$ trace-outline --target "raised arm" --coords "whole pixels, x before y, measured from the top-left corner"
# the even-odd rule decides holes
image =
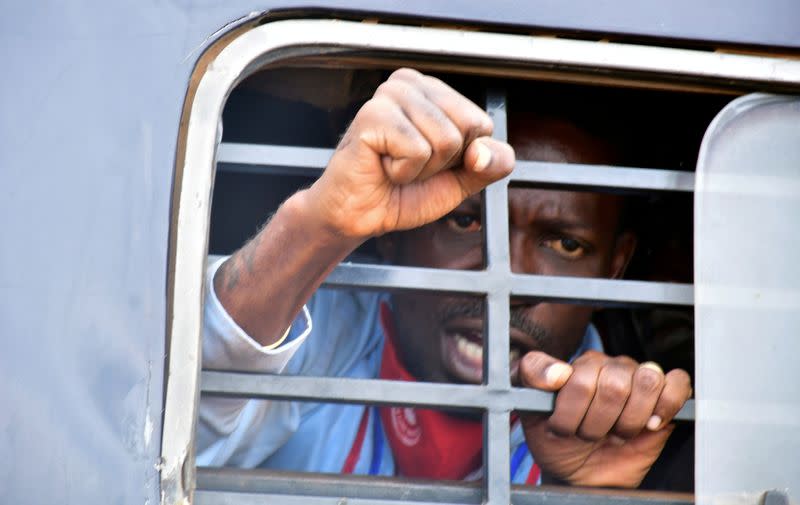
[[[337,263],[368,238],[394,231],[414,228],[438,219],[452,210],[468,196],[510,173],[515,158],[510,145],[491,139],[492,121],[482,109],[439,80],[409,69],[395,71],[360,110],[342,139],[323,174],[310,188],[300,191],[289,198],[260,232],[221,266],[214,279],[214,288],[221,303],[237,323],[261,345],[271,345],[277,341],[305,303]]]

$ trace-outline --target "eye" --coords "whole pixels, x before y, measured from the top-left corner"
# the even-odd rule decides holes
[[[562,238],[547,240],[543,243],[548,247],[552,249],[560,255],[568,259],[577,259],[586,254],[586,248],[578,240],[567,237]]]
[[[476,232],[481,230],[481,224],[480,220],[477,216],[469,214],[452,214],[445,217],[446,223],[449,229],[461,233],[467,233]]]

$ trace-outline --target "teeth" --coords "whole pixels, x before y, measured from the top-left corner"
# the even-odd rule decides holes
[[[458,352],[475,361],[482,360],[483,354],[482,346],[469,340],[462,335],[458,334],[454,334]],[[510,363],[520,358],[520,349],[512,348],[509,352],[508,357]]]
[[[462,354],[474,361],[481,360],[483,353],[481,345],[475,343],[467,339],[460,334],[456,334],[455,336],[457,344],[457,350]]]

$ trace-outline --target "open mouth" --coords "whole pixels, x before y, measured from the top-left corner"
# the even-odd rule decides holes
[[[482,382],[483,372],[483,324],[481,320],[470,319],[466,320],[451,321],[442,331],[441,340],[443,364],[448,372],[456,379],[464,382],[478,384]],[[512,329],[509,355],[509,365],[512,383],[517,383],[519,363],[520,357],[530,350],[517,330]]]

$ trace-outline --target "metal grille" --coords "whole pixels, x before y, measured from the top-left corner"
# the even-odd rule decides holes
[[[410,289],[486,296],[484,385],[433,384],[338,378],[318,378],[211,371],[202,371],[201,390],[205,395],[351,403],[473,408],[484,410],[484,488],[467,485],[416,484],[378,479],[364,480],[350,477],[281,475],[223,469],[199,469],[197,503],[262,503],[270,496],[278,503],[395,503],[399,500],[428,503],[539,503],[557,495],[563,502],[617,502],[685,503],[687,498],[661,494],[633,494],[583,493],[572,490],[561,492],[542,492],[510,486],[509,416],[512,410],[552,412],[554,394],[511,386],[509,379],[509,303],[511,297],[534,297],[541,300],[628,306],[656,304],[692,306],[693,286],[685,284],[525,275],[511,273],[508,230],[508,184],[514,182],[585,189],[693,191],[695,179],[691,173],[664,170],[520,161],[511,175],[484,190],[483,221],[486,267],[482,272],[351,264],[339,265],[325,282],[327,286],[391,290]],[[222,144],[219,153],[219,170],[316,175],[327,165],[331,150],[262,145]],[[487,97],[487,110],[495,122],[495,137],[506,141],[506,94],[492,90]],[[694,420],[694,403],[690,400],[675,418],[682,420]],[[338,501],[343,494],[350,498]]]

